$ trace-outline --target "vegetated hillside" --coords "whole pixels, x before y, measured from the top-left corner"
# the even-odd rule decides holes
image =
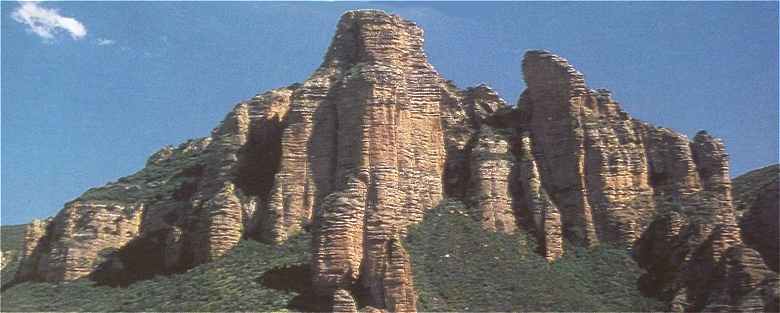
[[[413,261],[415,287],[418,291],[418,311],[554,311],[575,310],[598,311],[643,311],[660,310],[660,303],[640,295],[636,287],[639,271],[625,249],[606,247],[577,251],[551,264],[534,251],[534,244],[521,235],[506,235],[498,233],[485,233],[478,222],[467,216],[463,206],[441,206],[429,211],[421,224],[413,227],[405,242]],[[303,234],[278,247],[245,239],[226,256],[216,261],[198,266],[183,274],[161,276],[131,284],[128,288],[100,286],[86,279],[60,283],[25,282],[3,292],[0,310],[5,311],[297,311],[319,310],[320,299],[313,297],[308,269],[310,257],[310,237]]]
[[[26,224],[14,225],[0,226],[0,244],[2,252],[0,268],[1,268],[0,275],[1,284],[4,284],[12,280],[17,269],[23,243]]]
[[[3,251],[20,251],[22,247],[23,243],[24,235],[26,224],[22,224],[18,225],[8,225],[0,226],[0,246]]]
[[[292,238],[283,246],[273,246],[245,239],[226,256],[216,261],[196,267],[185,273],[168,276],[158,276],[152,279],[135,283],[126,288],[102,286],[97,286],[94,282],[84,279],[56,284],[49,283],[27,282],[15,286],[3,292],[0,311],[216,311],[284,311],[291,301],[302,309],[310,308],[303,304],[314,302],[298,297],[307,292],[298,287],[305,286],[307,277],[289,276],[289,280],[296,284],[280,287],[273,277],[274,269],[284,269],[307,263],[310,257],[310,238],[304,235]]]
[[[534,251],[536,245],[523,234],[508,235],[495,232],[486,233],[478,222],[471,217],[465,206],[455,201],[449,201],[428,212],[421,224],[412,227],[405,243],[411,256],[414,273],[414,284],[419,293],[418,310],[422,312],[443,311],[655,311],[664,310],[661,302],[641,295],[637,287],[637,280],[642,273],[625,248],[603,245],[590,250],[580,249],[566,253],[562,258],[550,263]]]
[[[404,243],[411,257],[419,311],[662,311],[664,304],[654,299],[644,297],[638,292],[637,281],[641,272],[625,248],[603,245],[590,250],[579,249],[550,264],[535,251],[536,243],[522,233],[510,235],[483,231],[466,207],[458,201],[446,200],[440,206],[428,211],[420,224],[412,227]],[[310,283],[306,273],[310,256],[310,236],[304,235],[295,238],[283,246],[275,247],[249,240],[243,241],[224,258],[196,267],[185,273],[138,282],[126,288],[99,286],[86,279],[58,284],[29,282],[23,283],[3,292],[0,311],[235,311],[241,310],[264,311],[280,311],[311,308],[316,308],[317,300],[305,286]],[[25,225],[0,226],[3,254],[21,252]],[[737,192],[757,183],[755,177],[766,178],[771,166],[734,178],[735,196],[750,197],[749,192]],[[16,264],[12,263],[3,269],[3,283],[12,277]],[[288,284],[280,283],[279,277]]]

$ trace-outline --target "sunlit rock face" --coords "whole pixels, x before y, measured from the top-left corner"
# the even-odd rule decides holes
[[[321,66],[304,82],[266,92],[238,104],[209,136],[155,152],[142,171],[99,188],[89,190],[49,221],[30,224],[17,280],[60,281],[88,277],[107,285],[124,285],[159,274],[177,273],[223,256],[244,238],[279,244],[301,231],[314,234],[310,270],[313,290],[339,313],[360,310],[407,312],[416,311],[416,295],[409,256],[401,243],[409,226],[422,220],[425,211],[452,197],[467,205],[466,214],[480,222],[486,232],[529,232],[538,244],[540,253],[551,262],[562,256],[570,245],[587,247],[605,243],[633,247],[636,259],[647,271],[641,285],[669,301],[671,310],[759,308],[773,301],[758,290],[774,285],[760,256],[743,244],[731,199],[727,154],[721,141],[702,131],[692,141],[680,134],[630,118],[606,89],[589,89],[583,76],[567,60],[543,50],[527,51],[521,65],[527,88],[515,106],[510,106],[485,84],[461,90],[438,74],[423,51],[423,31],[414,23],[381,11],[349,11],[342,16]]]

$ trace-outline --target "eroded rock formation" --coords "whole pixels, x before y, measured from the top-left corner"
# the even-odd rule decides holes
[[[754,290],[772,284],[754,251],[743,246],[732,203],[727,158],[722,142],[702,132],[690,141],[683,135],[630,118],[604,89],[589,89],[582,74],[562,58],[540,49],[527,52],[522,63],[527,88],[513,108],[485,85],[460,90],[438,74],[424,55],[422,30],[412,22],[380,11],[350,11],[343,16],[321,66],[304,82],[266,92],[236,106],[209,137],[158,151],[140,172],[87,193],[67,205],[51,222],[32,224],[18,280],[69,280],[87,276],[106,284],[121,285],[160,274],[179,272],[224,255],[243,238],[279,243],[299,232],[313,232],[311,280],[317,296],[329,299],[334,311],[353,312],[359,309],[410,312],[417,308],[409,257],[401,243],[409,225],[419,222],[426,210],[451,197],[469,205],[468,213],[489,231],[534,233],[542,253],[551,262],[563,255],[568,245],[592,246],[603,242],[634,247],[638,261],[648,272],[642,284],[660,289],[673,307],[688,310],[707,307],[756,308],[767,298]]]
[[[734,196],[736,201],[741,207],[743,213],[740,225],[745,242],[751,247],[759,251],[769,267],[776,272],[780,269],[780,221],[780,166],[775,165],[763,168],[741,176],[735,179],[735,189]]]

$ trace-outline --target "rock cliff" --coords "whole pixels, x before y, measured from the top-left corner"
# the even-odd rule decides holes
[[[737,206],[743,213],[740,225],[745,242],[760,253],[770,268],[776,272],[780,269],[780,220],[780,200],[778,195],[780,191],[780,165],[772,165],[745,174],[735,179],[734,199]]]
[[[421,222],[424,212],[452,197],[461,200],[485,231],[532,233],[544,257],[553,262],[571,247],[609,243],[634,248],[637,260],[648,271],[642,284],[663,290],[658,296],[669,300],[672,309],[698,310],[705,308],[747,309],[763,307],[770,301],[757,290],[773,283],[758,253],[743,245],[731,197],[727,155],[722,142],[701,131],[691,142],[686,136],[630,118],[606,90],[588,88],[582,74],[564,59],[544,50],[527,51],[521,65],[527,88],[513,108],[486,85],[459,89],[436,72],[423,51],[423,32],[418,26],[395,15],[370,10],[346,12],[342,17],[321,66],[304,82],[266,92],[236,105],[209,137],[162,149],[151,157],[142,171],[86,193],[68,204],[55,218],[30,224],[17,280],[61,281],[89,277],[103,284],[124,285],[159,274],[177,273],[223,256],[244,238],[279,244],[298,233],[312,232],[311,282],[315,293],[337,311],[355,311],[361,308],[399,312],[416,311],[416,298],[409,255],[401,243],[410,225]]]

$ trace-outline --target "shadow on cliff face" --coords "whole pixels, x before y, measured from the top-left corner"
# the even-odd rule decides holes
[[[279,169],[282,152],[282,132],[287,127],[286,116],[276,116],[266,121],[255,125],[250,129],[248,142],[239,153],[239,163],[235,181],[238,188],[248,196],[256,196],[259,204],[265,204],[269,202],[276,174]],[[263,232],[263,226],[256,222],[266,217],[256,215],[264,211],[258,209],[252,216],[252,225],[244,232],[244,237],[267,243],[274,242],[269,234]]]
[[[88,277],[99,285],[105,285],[115,287],[126,287],[135,282],[152,278],[157,275],[170,275],[184,272],[193,266],[192,255],[188,253],[177,255],[174,262],[170,262],[172,247],[166,246],[166,240],[169,234],[168,230],[163,229],[146,236],[134,239],[125,246],[115,252],[107,251],[106,259]],[[187,251],[192,249],[183,249],[179,251]],[[168,265],[165,260],[169,260]]]
[[[264,273],[257,281],[265,287],[282,291],[299,293],[287,305],[288,309],[306,312],[326,312],[331,310],[332,304],[330,297],[316,295],[312,285],[310,264],[297,264],[299,265],[284,266],[275,268]]]
[[[16,285],[26,281],[45,281],[45,278],[38,271],[38,267],[41,262],[40,258],[50,247],[52,240],[52,235],[55,223],[48,223],[43,237],[35,245],[29,260],[19,260],[18,267],[12,279],[4,283],[0,287],[0,293]],[[22,240],[26,240],[23,237]]]
[[[331,296],[320,296],[315,293],[312,282],[311,267],[309,264],[299,264],[295,265],[286,265],[274,268],[265,272],[262,276],[257,279],[257,282],[268,288],[288,292],[294,292],[299,294],[288,303],[287,308],[293,310],[304,312],[327,312],[332,311],[333,304]],[[369,293],[367,288],[361,287],[360,283],[355,283],[350,289],[350,293],[354,296],[358,306],[362,308],[369,304]]]
[[[239,153],[239,167],[237,171],[236,184],[242,191],[251,196],[258,196],[260,201],[264,202],[268,201],[273,185],[275,175],[278,169],[282,153],[281,142],[282,132],[286,126],[286,122],[283,117],[276,116],[255,126],[249,131],[248,142]]]

